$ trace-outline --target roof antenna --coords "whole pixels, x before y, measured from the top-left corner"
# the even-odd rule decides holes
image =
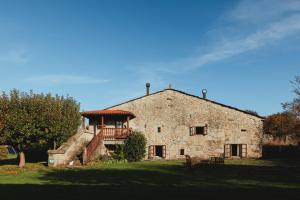
[[[168,88],[171,89],[172,89],[172,85],[170,83]]]
[[[203,99],[206,99],[207,89],[203,89],[202,92]]]

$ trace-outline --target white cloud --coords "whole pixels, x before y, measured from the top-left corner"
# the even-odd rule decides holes
[[[230,19],[233,20],[258,23],[266,22],[266,21],[278,19],[280,17],[285,14],[290,14],[294,12],[300,11],[300,1],[298,0],[241,0],[234,9],[230,11],[229,16]]]
[[[240,2],[234,9],[229,12],[230,20],[241,23],[234,23],[231,32],[232,36],[226,36],[219,38],[214,38],[210,45],[204,47],[202,46],[198,47],[206,50],[192,56],[175,60],[168,62],[159,62],[140,65],[139,69],[139,73],[144,74],[147,78],[148,74],[158,77],[161,72],[170,73],[179,73],[190,70],[199,68],[209,64],[224,60],[237,55],[269,45],[273,45],[275,43],[285,39],[290,36],[294,36],[300,33],[300,12],[300,0],[288,0],[284,1],[280,0],[264,0],[260,1],[246,0]],[[256,25],[252,27],[252,32],[241,32],[241,24],[246,24],[254,21],[260,24],[258,30]],[[238,37],[234,36],[234,30],[239,33]],[[225,29],[221,25],[220,30]]]
[[[43,84],[99,84],[109,82],[109,80],[105,79],[98,79],[91,77],[87,76],[69,75],[43,75],[39,76],[33,76],[26,79],[26,81],[34,83]]]
[[[192,69],[214,62],[221,60],[252,50],[265,46],[272,43],[283,39],[291,35],[296,34],[300,32],[300,15],[295,15],[278,22],[273,23],[263,30],[260,30],[252,34],[246,36],[242,39],[236,40],[228,40],[224,42],[220,45],[213,48],[213,50],[206,53],[197,57],[190,59],[190,63],[187,63],[187,66],[182,66],[186,69]]]

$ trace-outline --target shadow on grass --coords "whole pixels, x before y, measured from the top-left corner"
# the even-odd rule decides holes
[[[17,165],[18,164],[18,160],[17,157],[11,157],[13,158],[1,159],[0,162],[0,166],[3,165]]]
[[[90,167],[54,170],[44,170],[39,177],[40,180],[46,181],[47,185],[0,185],[1,195],[16,195],[16,197],[25,196],[38,191],[40,198],[63,198],[72,197],[72,199],[81,199],[93,196],[116,198],[127,197],[159,198],[168,197],[174,199],[182,199],[188,197],[207,197],[214,198],[227,196],[238,197],[248,199],[257,197],[257,195],[271,197],[276,199],[283,198],[287,199],[300,194],[300,172],[299,167],[287,166],[264,166],[242,165],[208,166],[204,166],[191,171],[186,169],[181,163],[173,164],[163,164],[147,162],[134,165],[125,163],[125,167],[114,168],[114,165],[102,165],[98,167]],[[18,191],[16,194],[12,191]]]
[[[24,185],[0,185],[1,194],[1,198],[8,199],[21,199],[19,198],[41,199],[102,199],[106,198],[111,199],[184,199],[223,199],[229,197],[232,199],[259,199],[263,198],[270,199],[295,199],[300,193],[296,190],[285,190],[263,189],[217,189],[219,188],[211,189],[202,189],[196,190],[193,188],[161,188],[157,189],[149,188],[134,188],[120,187],[98,186],[74,185],[76,186],[68,185],[33,185],[28,184]]]

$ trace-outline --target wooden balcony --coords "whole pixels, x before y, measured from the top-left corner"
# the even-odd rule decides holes
[[[114,140],[125,139],[132,133],[132,129],[130,127],[129,129],[125,128],[103,128],[102,136],[104,140]],[[100,133],[101,135],[101,132]]]

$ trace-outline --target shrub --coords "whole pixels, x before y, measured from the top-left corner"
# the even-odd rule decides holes
[[[130,162],[134,162],[142,160],[145,156],[146,150],[146,139],[144,135],[138,132],[134,132],[125,140],[124,151],[125,158]]]
[[[124,149],[124,145],[122,144],[118,144],[117,143],[116,148],[113,154],[112,153],[112,158],[119,161],[124,160],[125,160]]]

